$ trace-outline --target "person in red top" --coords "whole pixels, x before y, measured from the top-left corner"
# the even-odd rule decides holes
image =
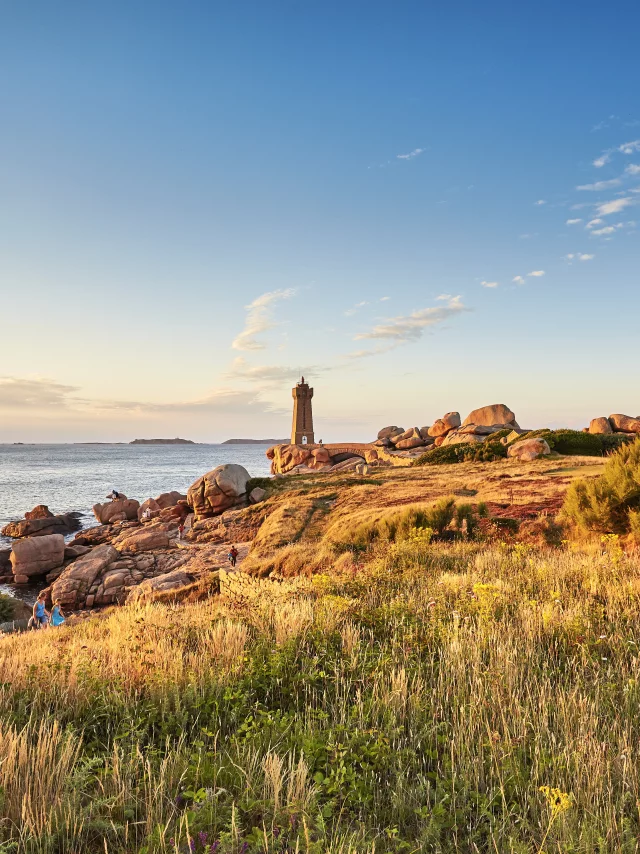
[[[232,567],[235,567],[237,559],[239,553],[234,544],[232,546],[228,554],[228,558]]]

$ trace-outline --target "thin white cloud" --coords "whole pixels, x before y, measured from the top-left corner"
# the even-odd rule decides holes
[[[353,361],[371,357],[389,352],[395,349],[402,341],[385,346],[381,346],[368,350],[363,349],[346,354],[342,357]]]
[[[450,318],[469,310],[463,304],[460,296],[454,296],[444,305],[420,309],[406,316],[398,316],[375,326],[370,331],[357,334],[354,340],[377,339],[385,339],[401,343],[419,340],[426,329],[444,322]]]
[[[597,168],[601,168],[606,165],[610,161],[611,157],[610,152],[602,152],[604,153],[593,161],[592,165]]]
[[[512,280],[512,282],[521,285],[525,283],[525,281],[524,277],[520,275],[516,275]]]
[[[637,152],[640,152],[640,139],[632,141],[619,146],[618,151],[626,155],[631,155]]]
[[[320,373],[325,372],[328,368],[319,366],[295,367],[272,365],[251,365],[240,355],[233,361],[231,366],[224,376],[229,379],[246,381],[263,385],[276,385],[286,382],[292,382],[297,380],[301,374],[316,376]]]
[[[590,229],[596,226],[597,225],[601,225],[605,221],[600,218],[594,218],[587,223],[585,227],[586,229]]]
[[[423,148],[417,148],[406,154],[401,154],[397,155],[397,159],[408,160],[412,159],[418,156],[423,153],[424,153],[425,149]]]
[[[380,298],[380,302],[391,300],[389,296],[382,296],[384,297]]]
[[[540,199],[535,202],[534,203],[535,206],[539,206],[544,205],[547,203],[546,200],[542,199]]]
[[[496,281],[487,281],[483,280],[482,279],[481,284],[483,287],[493,289],[498,287],[499,283]]]
[[[575,188],[579,191],[603,191],[620,185],[621,181],[617,178],[604,181],[600,181],[590,184],[580,185]]]
[[[450,294],[441,294],[436,297],[436,300],[441,301],[448,301],[452,299],[452,295]]]
[[[577,253],[570,253],[563,257],[566,260],[570,262],[576,260],[583,262],[589,261],[595,259],[595,254]]]
[[[346,316],[351,316],[357,313],[359,309],[369,304],[369,301],[361,301],[345,311],[344,314]]]
[[[582,218],[572,218],[574,219],[570,219],[566,220],[566,224],[569,225],[574,225],[582,222]]]
[[[257,336],[275,327],[277,323],[273,320],[273,307],[275,303],[292,297],[296,294],[296,290],[291,288],[268,292],[258,297],[246,307],[247,314],[244,329],[232,342],[233,349],[246,351],[265,349],[266,345],[258,340]]]
[[[626,173],[632,175],[640,175],[640,164],[629,164],[625,170]]]
[[[530,277],[541,277],[545,275],[545,271],[543,270],[536,270],[527,274],[529,278]]]
[[[594,236],[600,236],[607,235],[612,233],[616,230],[614,226],[608,226],[603,228],[595,230],[591,232]]]
[[[619,212],[633,203],[632,199],[628,197],[623,197],[599,205],[597,209],[598,216],[607,216]]]

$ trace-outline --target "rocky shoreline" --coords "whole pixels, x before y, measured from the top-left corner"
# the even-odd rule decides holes
[[[246,494],[251,477],[244,467],[236,464],[224,464],[196,479],[185,495],[175,491],[149,498],[141,503],[121,494],[115,500],[94,504],[93,511],[97,525],[80,531],[67,543],[64,535],[79,528],[78,514],[53,515],[45,505],[38,505],[21,520],[4,526],[1,534],[12,539],[12,548],[0,550],[0,583],[15,585],[16,589],[39,583],[46,594],[48,604],[58,600],[66,612],[83,612],[131,601],[145,601],[193,583],[207,575],[210,592],[215,592],[217,579],[215,573],[228,564],[227,555],[231,544],[237,545],[240,561],[248,550],[246,526],[234,524],[234,517],[243,509],[261,500],[265,492],[257,487]]]

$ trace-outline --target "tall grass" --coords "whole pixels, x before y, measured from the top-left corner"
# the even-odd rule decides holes
[[[71,628],[0,639],[0,838],[6,852],[187,852],[352,852],[538,852],[543,844],[546,852],[636,852],[640,835],[640,630],[640,567],[637,555],[628,555],[609,537],[597,552],[534,549],[521,545],[486,548],[474,543],[435,545],[409,539],[375,544],[349,571],[316,576],[306,597],[279,607],[266,599],[230,613],[214,600],[182,606],[129,607]],[[545,785],[566,793],[566,809],[550,818]]]

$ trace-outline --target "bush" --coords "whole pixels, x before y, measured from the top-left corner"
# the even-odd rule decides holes
[[[632,443],[624,443],[608,460],[601,475],[594,479],[574,481],[568,489],[563,508],[564,514],[581,528],[603,534],[609,533],[618,534],[632,533],[637,537],[640,531],[640,438]]]
[[[551,430],[547,429],[540,429],[523,434],[508,444],[525,439],[542,438],[548,443],[551,450],[564,455],[574,455],[597,456],[607,455],[634,439],[633,435],[629,436],[617,434],[591,434],[580,431],[568,429]]]
[[[491,439],[480,444],[465,444],[442,446],[426,452],[416,459],[413,464],[418,466],[425,465],[439,465],[463,462],[490,462],[507,456],[506,448],[501,442],[494,439],[495,433]]]
[[[442,497],[430,507],[423,505],[412,505],[399,510],[390,511],[381,516],[367,518],[349,528],[341,526],[332,538],[329,534],[335,545],[365,549],[375,542],[397,542],[413,538],[418,532],[429,531],[441,535],[452,522],[456,511],[456,505],[454,497]]]
[[[14,600],[9,596],[0,593],[0,622],[7,622],[13,619],[14,611]]]

